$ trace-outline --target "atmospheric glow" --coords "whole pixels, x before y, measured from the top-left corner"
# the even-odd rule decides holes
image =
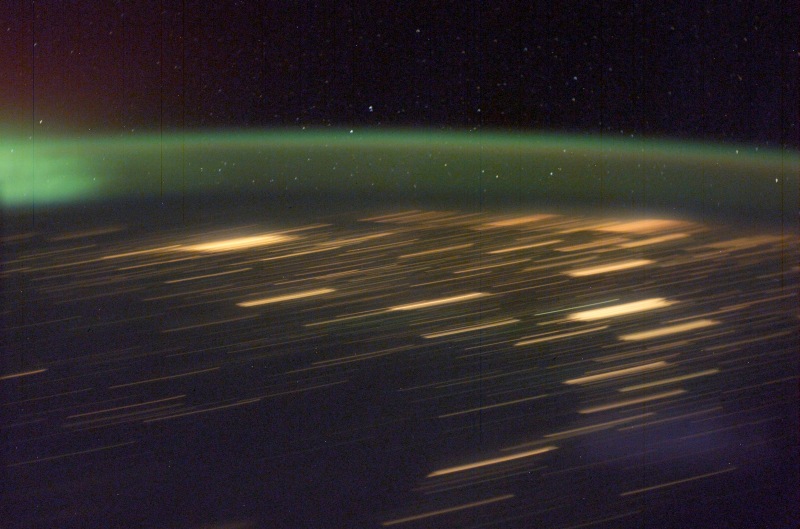
[[[41,204],[54,204],[89,199],[100,195],[100,180],[90,161],[78,153],[74,154],[57,149],[50,150],[45,147],[42,153],[38,143],[35,152],[31,144],[18,144],[8,145],[0,139],[0,207],[28,206],[34,203]]]
[[[485,188],[485,197],[500,200],[517,197],[594,204],[601,197],[609,204],[630,200],[630,179],[640,177],[642,164],[660,168],[648,181],[648,195],[655,205],[682,205],[701,179],[724,179],[732,184],[724,189],[706,188],[705,200],[727,208],[781,208],[775,193],[775,180],[784,181],[791,204],[797,188],[800,152],[663,140],[647,140],[555,134],[496,132],[435,132],[410,129],[336,130],[271,129],[252,131],[180,132],[169,134],[33,139],[7,136],[0,138],[0,202],[3,208],[24,208],[41,205],[82,203],[116,198],[159,199],[183,195],[231,193],[247,198],[255,192],[269,196],[279,193],[358,193],[360,198],[451,196],[472,197],[478,183]],[[662,221],[645,220],[596,227],[600,230],[621,233],[643,233],[668,228]],[[546,213],[499,220],[483,227],[526,229],[549,217]],[[602,157],[611,175],[600,185],[595,179],[597,160]],[[503,178],[482,179],[480,171],[502,173]]]

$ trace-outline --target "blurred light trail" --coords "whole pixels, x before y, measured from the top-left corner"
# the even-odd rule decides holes
[[[652,298],[634,302],[574,313],[568,316],[570,320],[581,321],[591,321],[621,316],[667,307],[675,304],[662,298]]]
[[[382,522],[382,526],[390,526],[409,522],[431,517],[481,506],[507,500],[515,497],[514,494],[507,494],[487,499],[460,505],[410,516],[402,518]]]
[[[563,383],[568,385],[585,384],[639,373],[656,369],[660,369],[670,365],[663,361],[652,363],[634,367],[596,374],[568,380]]]
[[[119,259],[137,256],[146,255],[154,253],[159,253],[177,249],[182,247],[178,244],[160,247],[142,250],[138,250],[103,256],[100,259],[104,260]]]
[[[605,422],[567,430],[544,435],[545,438],[550,439],[563,439],[579,435],[583,435],[611,428],[618,425],[636,421],[643,418],[653,416],[653,412],[646,413]]]
[[[226,319],[200,323],[196,324],[162,330],[162,333],[166,334],[171,333],[208,327],[237,322],[257,317],[253,314],[249,315]]]
[[[604,304],[611,303],[620,299],[615,297],[614,299],[583,305],[577,306],[545,312],[539,312],[534,315],[536,316],[540,316],[564,312],[577,309],[582,308]]]
[[[619,336],[620,340],[625,341],[637,341],[666,336],[673,334],[685,332],[702,328],[717,325],[719,322],[715,320],[703,319],[653,330],[627,334]]]
[[[237,306],[242,307],[251,307],[280,302],[289,301],[322,295],[335,292],[335,289],[327,288],[320,288],[322,289],[317,289],[278,296],[237,303]]]
[[[333,245],[316,249],[285,254],[273,257],[265,258],[261,259],[261,261],[270,261],[303,256],[316,253],[332,251],[342,247],[337,245]]]
[[[617,390],[620,392],[626,392],[639,390],[657,386],[660,385],[664,385],[691,379],[701,377],[707,376],[719,373],[719,369],[715,368],[694,373],[666,379],[624,387]]]
[[[242,268],[228,271],[209,274],[205,274],[197,276],[173,280],[164,281],[164,284],[174,284],[197,280],[201,279],[205,279],[213,277],[217,277],[251,270],[253,268],[247,267],[246,268]]]
[[[498,263],[487,265],[483,265],[467,269],[455,270],[452,274],[462,274],[479,271],[509,266],[525,262],[529,262],[531,260],[526,258],[517,260]]]
[[[536,214],[527,216],[505,219],[487,223],[486,226],[494,228],[509,227],[514,227],[526,224],[538,222],[547,219],[555,217],[555,215],[549,214]]]
[[[8,467],[16,467],[26,465],[42,463],[77,456],[98,452],[131,445],[136,443],[136,441],[131,441],[129,442],[119,443],[96,448],[68,453],[45,457],[42,457],[31,460],[8,464]]]
[[[67,416],[66,419],[71,419],[109,413],[111,412],[155,404],[176,400],[179,400],[185,397],[185,395],[178,395],[176,396],[144,402],[128,405],[82,413]]]
[[[38,370],[33,370],[21,372],[13,373],[1,376],[0,375],[0,380],[5,380],[17,378],[39,374],[48,370],[46,369],[36,369]]]
[[[594,332],[603,330],[609,327],[606,325],[572,332],[551,335],[543,335],[540,337],[520,341],[514,344],[516,346],[522,346],[562,339]]]
[[[440,248],[407,254],[402,255],[398,256],[398,259],[406,259],[418,257],[425,256],[433,255],[472,247],[474,243],[468,243],[464,244],[456,245],[450,247]]]
[[[688,237],[689,233],[673,233],[665,235],[652,237],[635,241],[625,242],[618,245],[620,248],[627,249],[636,248],[682,239]]]
[[[551,445],[528,451],[495,458],[488,459],[476,462],[438,470],[430,473],[427,477],[435,477],[474,469],[524,458],[530,457],[552,451],[559,447]]]
[[[523,398],[496,404],[488,405],[450,413],[439,415],[438,418],[445,418],[463,415],[480,411],[499,408],[540,399],[549,396],[548,393],[531,397]]]
[[[289,241],[294,239],[294,237],[281,234],[265,234],[261,235],[234,238],[179,247],[181,251],[209,252],[224,252],[242,250],[262,246],[275,244]]]
[[[629,406],[666,398],[686,393],[686,390],[680,389],[676,390],[660,393],[638,398],[615,402],[614,403],[586,408],[579,410],[578,413],[583,414],[590,414]]]
[[[230,404],[220,405],[202,409],[189,411],[155,418],[144,420],[143,423],[149,423],[167,420],[194,415],[218,411],[218,410],[227,409],[259,402],[263,399],[260,397],[258,398],[244,399]]]
[[[404,311],[422,309],[437,306],[461,302],[489,296],[490,294],[486,293],[476,292],[455,296],[401,305],[390,307],[386,310],[391,311]]]
[[[687,226],[685,221],[666,219],[642,219],[625,222],[617,222],[594,227],[598,231],[617,233],[623,233],[648,234],[670,229]]]
[[[569,271],[565,273],[572,277],[581,277],[620,271],[652,264],[654,261],[646,259],[639,259],[637,260],[633,260],[614,263]]]
[[[459,328],[446,331],[424,334],[423,337],[427,339],[431,339],[450,336],[459,334],[466,333],[513,324],[519,322],[520,320],[512,318],[512,319],[472,326]]]
[[[189,372],[166,376],[159,377],[128,383],[109,386],[109,389],[114,389],[131,386],[145,384],[167,380],[169,380],[191,376],[202,373],[205,373],[215,371],[219,369],[219,367],[213,367],[211,368],[197,370]]]
[[[519,251],[528,249],[541,247],[556,244],[562,242],[562,239],[555,239],[542,242],[531,244],[510,247],[492,251],[487,253],[493,255],[507,253]]]
[[[719,471],[702,474],[688,478],[668,482],[643,488],[629,491],[619,494],[623,497],[668,487],[697,480],[702,479],[721,474],[731,472],[737,470],[737,467],[733,466]]]

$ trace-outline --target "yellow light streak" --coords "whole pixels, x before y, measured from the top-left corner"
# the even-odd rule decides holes
[[[95,411],[76,414],[65,417],[71,419],[90,416],[93,415],[103,414],[126,409],[151,405],[169,401],[182,399],[186,395],[178,395],[176,396],[128,405],[121,406]]]
[[[334,250],[339,248],[342,246],[328,246],[321,248],[312,250],[296,252],[277,256],[268,258],[260,259],[263,261],[268,261],[277,260],[307,255],[317,253]]]
[[[166,333],[170,333],[206,327],[218,325],[240,321],[255,318],[257,315],[252,315],[243,316],[235,318],[226,319],[222,320],[218,320],[174,328],[166,329],[161,332]]]
[[[653,237],[636,241],[633,241],[619,244],[618,247],[627,249],[656,244],[684,238],[690,235],[686,233],[674,233],[666,235]]]
[[[535,215],[532,215],[497,221],[486,224],[489,227],[511,227],[529,223],[537,222],[543,220],[554,217],[556,215],[546,214],[539,214]]]
[[[573,313],[568,316],[569,320],[580,321],[591,321],[620,316],[651,310],[667,307],[675,303],[668,301],[663,298],[652,298],[649,299],[585,311]]]
[[[159,377],[128,383],[111,386],[108,389],[114,389],[156,382],[165,380],[169,380],[191,376],[202,373],[219,370],[219,367],[214,367],[212,368],[203,369],[172,375]]]
[[[636,233],[643,234],[652,233],[666,229],[670,229],[686,225],[686,222],[666,219],[644,219],[634,221],[615,223],[593,228],[598,231],[617,233]]]
[[[523,398],[496,404],[483,406],[455,412],[439,415],[438,418],[445,418],[463,415],[480,411],[508,406],[539,399],[549,396],[549,394],[544,394],[531,397]]]
[[[488,254],[500,254],[512,252],[555,244],[562,242],[562,239],[551,240],[532,244],[524,245],[496,250],[488,252]]]
[[[642,414],[638,415],[587,426],[563,431],[545,435],[544,437],[550,439],[561,439],[608,429],[615,426],[626,423],[631,422],[654,415],[652,412]]]
[[[251,307],[300,299],[317,296],[335,292],[335,289],[327,288],[320,289],[317,289],[272,297],[237,303],[237,306],[242,307]]]
[[[715,374],[720,373],[719,369],[715,368],[681,376],[664,379],[652,382],[629,386],[621,388],[617,391],[622,392],[629,392],[661,385],[664,385],[672,383]]]
[[[447,508],[428,512],[406,517],[382,522],[382,526],[390,526],[418,520],[439,515],[463,510],[514,498],[515,494],[508,494],[500,496]]]
[[[228,239],[179,247],[178,249],[185,251],[208,252],[223,252],[241,250],[284,242],[295,239],[293,237],[281,234],[266,234]]]
[[[424,338],[429,339],[444,337],[464,333],[472,332],[485,329],[508,325],[519,322],[519,319],[508,319],[501,321],[467,327],[464,327],[447,331],[436,332],[423,335]]]
[[[704,247],[725,250],[740,250],[752,248],[759,246],[780,243],[781,239],[779,236],[763,235],[754,236],[738,238],[730,240],[717,242],[705,245]]]
[[[422,211],[418,210],[411,210],[407,211],[379,216],[359,219],[360,221],[367,222],[367,221],[374,222],[379,222],[391,220],[396,220],[396,219],[419,214]]]
[[[443,469],[432,472],[426,477],[435,477],[483,467],[515,460],[530,457],[558,449],[558,447],[552,445],[528,451],[490,459],[483,460],[477,462]]]
[[[252,268],[248,267],[246,268],[236,269],[234,270],[216,273],[202,275],[179,279],[173,280],[164,281],[164,284],[173,284],[196,280],[232,274],[250,270]]]
[[[36,369],[38,370],[33,370],[21,372],[13,373],[6,375],[0,376],[0,380],[4,380],[23,377],[25,376],[29,376],[42,373],[48,370],[46,369]]]
[[[157,253],[180,248],[180,245],[171,245],[168,246],[144,250],[133,251],[105,256],[101,257],[102,260],[106,260],[115,259],[148,254],[153,253]]]
[[[622,497],[667,487],[713,476],[734,471],[737,470],[737,467],[731,467],[719,471],[702,474],[688,478],[677,480],[639,489],[628,491],[620,494]]]
[[[50,238],[51,241],[65,241],[70,240],[114,233],[124,230],[124,227],[116,226],[111,226],[109,227],[99,228],[67,233]]]
[[[481,266],[472,268],[453,271],[453,274],[463,274],[478,271],[497,268],[521,263],[530,261],[530,258],[525,258],[512,261],[508,261],[495,264]]]
[[[661,399],[670,397],[686,393],[686,390],[680,389],[670,391],[638,398],[615,402],[610,404],[592,407],[579,410],[579,414],[588,414],[615,409],[628,406]]]
[[[639,259],[637,260],[633,260],[596,266],[594,267],[579,269],[567,272],[565,273],[572,277],[581,277],[620,271],[652,264],[654,261],[646,259]]]
[[[447,247],[424,251],[401,255],[397,259],[404,259],[417,257],[424,256],[456,250],[469,248],[473,246],[472,242],[467,244],[464,244]]]
[[[487,293],[475,292],[477,293],[472,293],[426,301],[407,304],[390,307],[386,310],[391,311],[403,311],[420,309],[466,301],[488,296],[491,295]]]
[[[31,460],[10,464],[7,466],[13,467],[50,461],[61,459],[74,456],[88,454],[130,445],[135,444],[137,441],[130,441],[128,442],[120,443],[87,450],[77,451],[69,453],[46,457],[43,457]]]
[[[555,335],[543,336],[543,337],[520,341],[514,344],[516,346],[521,346],[556,340],[589,333],[606,329],[609,327],[605,325],[603,326],[595,327],[588,329]]]
[[[610,303],[619,300],[619,298],[612,299],[600,302],[561,309],[546,312],[536,313],[535,316],[540,316],[558,313],[593,306]]]
[[[653,363],[602,373],[586,376],[565,381],[564,384],[571,385],[577,385],[590,383],[629,375],[662,368],[667,367],[669,364],[663,361]]]
[[[609,237],[611,238],[601,239],[591,242],[567,246],[556,248],[557,251],[562,252],[571,252],[587,250],[598,248],[614,244],[615,245],[622,242],[624,242],[628,239],[621,237]]]
[[[693,330],[716,325],[720,322],[713,320],[702,319],[694,321],[653,330],[622,335],[618,338],[623,341],[636,341],[650,339]]]
[[[149,423],[162,421],[182,417],[206,413],[250,404],[258,402],[262,400],[260,396],[259,398],[254,398],[242,400],[229,404],[217,406],[213,407],[174,414],[155,418],[144,420],[143,423]]]

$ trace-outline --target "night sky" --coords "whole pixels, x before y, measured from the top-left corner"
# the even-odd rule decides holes
[[[0,72],[0,127],[35,135],[150,132],[188,129],[297,126],[517,129],[681,138],[795,147],[798,143],[798,35],[800,8],[796,2],[476,2],[407,2],[157,1],[139,2],[33,1],[13,0],[0,6]]]

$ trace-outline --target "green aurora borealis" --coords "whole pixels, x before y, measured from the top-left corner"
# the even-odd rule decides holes
[[[796,207],[800,153],[747,146],[591,136],[497,132],[445,132],[408,129],[378,130],[315,130],[213,131],[110,137],[36,139],[25,141],[0,139],[0,198],[6,211],[53,205],[68,205],[117,199],[171,197],[183,195],[213,197],[220,195],[275,198],[287,193],[334,197],[339,204],[352,199],[354,208],[362,201],[418,201],[449,199],[468,207],[487,204],[517,207],[532,202],[577,205],[600,205],[728,212],[784,212]]]

